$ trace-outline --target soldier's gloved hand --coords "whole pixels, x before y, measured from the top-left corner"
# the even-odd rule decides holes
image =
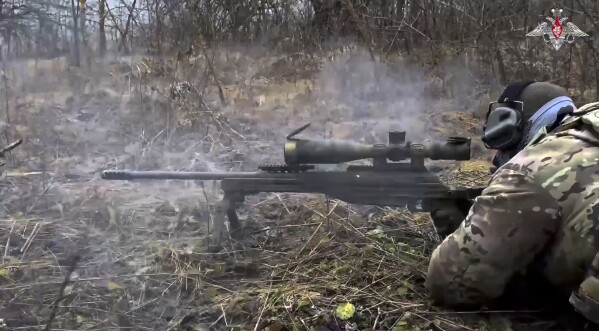
[[[440,238],[443,239],[455,231],[468,214],[473,202],[474,201],[465,199],[463,200],[458,200],[453,204],[444,207],[431,212],[431,217],[434,225]]]

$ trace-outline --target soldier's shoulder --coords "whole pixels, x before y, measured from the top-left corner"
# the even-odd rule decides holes
[[[562,159],[562,155],[570,151],[576,143],[567,137],[546,136],[538,142],[523,149],[504,165],[501,168],[501,169],[519,172],[527,176],[532,176],[537,175],[539,171],[548,167],[557,166],[556,161]]]
[[[579,131],[575,134],[564,133],[559,135],[550,135],[542,139],[537,143],[526,148],[520,152],[501,168],[524,174],[542,187],[549,190],[562,189],[564,185],[569,186],[576,184],[582,185],[599,180],[599,146],[583,137],[589,132]]]

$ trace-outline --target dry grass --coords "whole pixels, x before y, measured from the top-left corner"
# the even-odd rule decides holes
[[[168,251],[162,261],[174,274],[187,270],[204,270],[202,275],[188,276],[201,294],[212,293],[213,313],[220,325],[246,325],[248,329],[268,330],[328,328],[332,330],[343,329],[391,329],[404,330],[406,326],[426,328],[436,324],[455,329],[461,322],[431,315],[421,284],[426,268],[426,259],[435,241],[428,226],[429,222],[424,215],[413,215],[403,212],[386,212],[377,208],[370,217],[358,214],[340,201],[330,201],[328,208],[322,200],[306,200],[291,196],[265,202],[255,208],[258,214],[265,218],[255,229],[246,229],[247,237],[217,255],[192,250],[188,253]],[[356,306],[355,316],[346,322],[336,316],[336,306],[348,302]],[[205,278],[217,283],[225,289],[204,284]]]
[[[0,221],[0,315],[12,330],[138,330],[507,330],[518,325],[510,318],[527,314],[444,312],[429,305],[423,285],[429,254],[438,241],[427,215],[377,207],[365,208],[315,196],[266,194],[249,198],[241,213],[246,219],[243,238],[227,241],[223,249],[215,252],[208,244],[211,206],[219,195],[210,184],[174,183],[109,183],[98,180],[98,171],[108,168],[200,170],[253,170],[259,162],[279,162],[279,147],[272,147],[286,132],[309,120],[314,123],[313,135],[325,135],[368,141],[385,137],[378,122],[365,119],[393,116],[378,100],[363,102],[340,90],[317,91],[331,82],[311,77],[326,64],[327,57],[298,56],[267,58],[263,62],[226,52],[214,62],[219,77],[208,74],[201,57],[183,64],[145,59],[101,65],[73,90],[64,90],[51,83],[87,75],[47,68],[36,84],[25,74],[20,85],[38,93],[12,97],[13,109],[28,109],[11,118],[25,142],[10,158],[11,171],[3,179],[0,189],[3,205]],[[428,121],[427,132],[417,132],[410,117],[392,122],[411,129],[412,138],[439,138],[448,134],[475,135],[477,124],[474,114],[468,111],[452,112],[447,104],[416,114]],[[460,164],[439,162],[436,166],[447,183],[465,185],[484,184],[488,177],[487,155],[478,150],[479,159]],[[187,80],[192,83],[193,93],[169,100],[170,84]],[[337,306],[349,302],[357,308],[353,317],[345,321],[336,316]],[[357,100],[368,114],[352,122],[347,110]],[[543,320],[535,329],[553,325]],[[225,103],[220,97],[217,84],[223,88]],[[352,94],[363,86],[347,86]],[[404,104],[412,108],[418,102]]]

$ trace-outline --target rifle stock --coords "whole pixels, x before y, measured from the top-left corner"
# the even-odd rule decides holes
[[[217,204],[214,231],[215,242],[219,245],[224,227],[226,214],[232,233],[240,229],[240,224],[235,210],[246,196],[264,192],[319,193],[354,204],[404,207],[413,212],[431,212],[443,209],[454,209],[459,201],[472,200],[483,191],[480,187],[469,188],[448,186],[424,166],[424,158],[466,160],[470,158],[470,138],[450,138],[443,144],[419,144],[405,143],[405,132],[390,132],[388,145],[375,145],[371,146],[349,142],[317,140],[299,140],[291,137],[308,126],[305,126],[287,137],[284,150],[286,165],[262,165],[257,172],[180,172],[158,171],[124,171],[108,170],[102,172],[102,178],[108,180],[220,180],[225,197]],[[322,163],[336,163],[340,160],[346,162],[362,158],[373,158],[373,165],[363,166],[350,165],[343,171],[316,171],[313,164]],[[387,162],[407,159],[411,162]]]

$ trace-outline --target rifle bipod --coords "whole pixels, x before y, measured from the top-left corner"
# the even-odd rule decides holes
[[[241,230],[241,226],[236,210],[238,203],[243,202],[243,196],[238,195],[225,192],[223,198],[216,204],[215,209],[214,226],[212,236],[212,241],[215,246],[220,247],[226,224],[225,219],[225,214],[228,221],[228,230],[229,236],[233,236]]]

